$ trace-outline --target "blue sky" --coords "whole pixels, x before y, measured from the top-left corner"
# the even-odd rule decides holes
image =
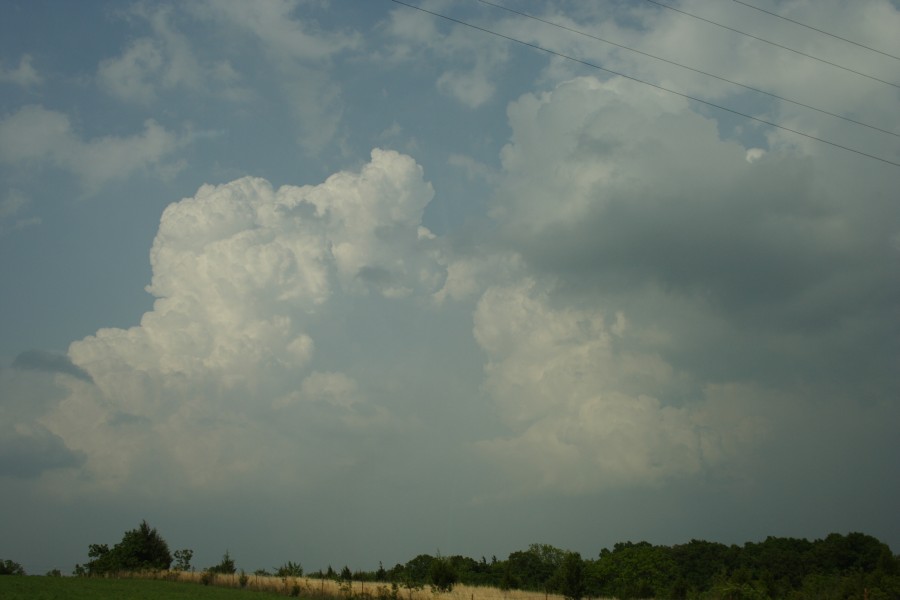
[[[900,357],[900,175],[896,107],[900,80],[900,61],[734,3],[678,2],[686,11],[859,72],[850,72],[643,1],[600,3],[504,1],[502,5],[791,100],[787,102],[475,1],[415,0],[414,4],[554,51],[554,56],[385,0],[73,2],[9,0],[0,9],[0,422],[0,553],[36,573],[85,561],[88,543],[112,543],[145,518],[176,548],[193,547],[197,566],[213,565],[226,549],[248,570],[294,560],[311,569],[332,565],[363,569],[403,562],[422,552],[498,556],[540,541],[594,556],[604,547],[628,539],[670,544],[701,538],[734,544],[776,535],[819,538],[831,532],[864,531],[898,548],[898,361]],[[757,6],[899,57],[900,6],[889,0],[760,2]],[[672,90],[884,159],[867,157],[661,90]],[[661,87],[652,87],[562,58],[561,53]]]

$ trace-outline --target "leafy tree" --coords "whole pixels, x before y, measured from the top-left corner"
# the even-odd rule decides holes
[[[501,590],[506,591],[520,587],[520,582],[515,577],[512,572],[512,568],[509,561],[503,561],[504,566],[503,568],[499,586]],[[494,564],[500,564],[495,562]]]
[[[498,587],[500,582],[500,572],[495,573],[492,567],[483,555],[479,562],[467,556],[455,555],[448,558],[452,566],[457,572],[459,576],[459,582],[464,584],[476,586],[489,586]]]
[[[8,559],[4,560],[0,560],[0,575],[27,575],[21,564]]]
[[[385,570],[381,561],[379,561],[379,567],[375,574],[375,580],[381,582],[387,581],[388,575],[386,570]]]
[[[420,584],[424,584],[428,579],[428,574],[434,559],[431,555],[425,554],[420,554],[405,564],[404,570],[404,579]]]
[[[553,578],[554,588],[568,600],[582,600],[586,592],[585,582],[584,563],[579,553],[575,552],[567,552]]]
[[[119,560],[121,568],[128,571],[151,570],[168,570],[172,561],[168,546],[164,539],[160,536],[155,528],[151,529],[145,520],[137,529],[126,532],[122,540],[113,550]]]
[[[119,570],[107,544],[89,544],[88,557],[93,560],[88,561],[86,567],[88,575],[97,575]]]
[[[592,564],[591,575],[592,583],[591,592],[604,596],[615,596],[624,600],[635,598],[665,597],[672,595],[668,589],[677,578],[677,567],[672,557],[670,548],[663,546],[653,546],[647,542],[631,543],[633,542],[616,543],[612,552],[606,551],[602,552],[600,558]]]
[[[146,521],[142,521],[138,528],[126,532],[120,542],[111,549],[105,544],[93,544],[89,545],[88,557],[92,559],[87,564],[87,570],[90,575],[104,574],[119,571],[164,570],[168,570],[173,560],[165,541],[159,534],[155,528],[150,528]]]
[[[676,565],[678,575],[672,586],[672,596],[680,600],[708,590],[714,577],[729,571],[734,568],[737,554],[740,550],[737,546],[730,547],[723,544],[692,539],[689,543],[673,546],[671,550],[671,555]]]
[[[458,573],[449,560],[438,555],[431,563],[428,573],[428,579],[431,585],[440,592],[450,592],[454,584],[459,581],[459,577]]]
[[[551,579],[557,571],[565,558],[566,552],[551,545],[545,544],[531,544],[527,551],[519,551],[511,553],[508,559],[509,575],[509,580],[517,583],[516,587],[539,591],[548,591],[552,584]]]
[[[177,571],[189,571],[191,567],[190,565],[192,558],[194,552],[190,549],[175,550],[174,556],[176,563],[174,569]]]
[[[340,575],[340,579],[343,581],[352,581],[352,575],[351,571],[349,567],[345,565],[342,569]]]
[[[896,567],[889,547],[875,538],[861,533],[854,532],[846,535],[842,535],[835,533],[830,534],[823,540],[817,540],[814,544],[813,552],[816,565],[819,569],[827,573],[847,573],[855,571],[869,572],[878,569],[890,571]]]
[[[765,589],[767,594],[774,597],[785,597],[793,590],[799,588],[807,574],[811,573],[811,551],[814,545],[806,539],[784,538],[770,536],[762,543],[746,543],[737,560],[738,569],[754,574],[746,580],[757,579]]]

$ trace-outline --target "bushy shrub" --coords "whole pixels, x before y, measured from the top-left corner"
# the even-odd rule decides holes
[[[275,574],[280,577],[303,577],[303,568],[299,562],[296,563],[289,561],[277,568]]]
[[[236,568],[234,560],[230,556],[229,552],[227,550],[219,564],[209,568],[208,571],[219,574],[232,574],[236,573]]]
[[[399,600],[399,586],[396,582],[392,582],[391,586],[381,585],[376,588],[376,596],[377,600]]]

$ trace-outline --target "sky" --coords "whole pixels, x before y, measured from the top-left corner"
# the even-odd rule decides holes
[[[247,571],[296,561],[308,569],[389,567],[422,553],[501,558],[537,542],[592,556],[622,540],[678,545],[694,539],[731,543],[862,531],[900,549],[900,245],[900,4],[893,0],[752,0],[754,5],[810,27],[734,2],[670,0],[677,12],[649,1],[496,0],[542,21],[473,0],[409,0],[414,5],[480,27],[474,28],[386,0],[4,1],[0,9],[0,555],[38,574],[84,563],[89,543],[114,543],[145,519],[175,548],[192,548],[196,568],[215,565],[226,550]]]

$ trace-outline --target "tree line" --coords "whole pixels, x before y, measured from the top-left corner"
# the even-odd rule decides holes
[[[698,540],[672,546],[654,545],[647,542],[621,542],[591,558],[546,544],[532,544],[526,549],[513,552],[505,559],[421,554],[404,564],[385,569],[381,562],[375,571],[353,571],[346,565],[338,572],[331,567],[305,574],[311,578],[392,583],[395,598],[400,587],[412,592],[427,585],[438,591],[450,591],[455,583],[560,594],[571,600],[606,597],[626,600],[644,598],[683,600],[804,599],[837,600],[900,600],[900,556],[895,556],[887,545],[871,536],[860,533],[834,534],[812,541],[797,538],[769,537],[763,542],[748,542],[741,546]],[[126,532],[118,545],[89,544],[88,563],[76,565],[74,574],[84,576],[109,576],[119,572],[193,570],[191,549],[176,550],[173,554],[160,534],[143,521],[138,528]],[[259,569],[254,574],[287,577],[304,576],[300,562],[289,561],[271,570]],[[227,550],[219,564],[203,569],[207,574],[235,574],[238,568]],[[8,560],[0,562],[0,574],[25,574],[20,565]]]
[[[528,549],[514,552],[505,560],[452,556],[445,559],[458,576],[458,581],[467,584],[562,594],[571,600],[600,597],[626,599],[652,598],[680,600],[753,599],[900,600],[900,556],[893,555],[889,547],[874,537],[860,533],[841,534],[833,533],[822,539],[811,541],[805,539],[770,537],[761,542],[748,542],[742,546],[695,540],[674,546],[656,545],[645,542],[622,542],[601,551],[596,558],[583,558],[578,554],[544,544],[532,544]],[[386,572],[389,579],[415,578],[422,582],[432,556],[421,555]]]

